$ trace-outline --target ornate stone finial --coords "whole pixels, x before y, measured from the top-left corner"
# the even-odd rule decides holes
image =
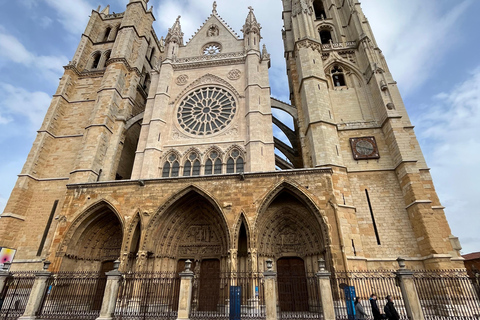
[[[181,16],[179,15],[176,20],[172,27],[168,31],[168,33],[165,39],[166,43],[167,43],[173,42],[183,46],[183,37],[184,33],[182,31],[180,21]]]
[[[212,7],[212,13],[216,14],[217,12],[217,3],[218,2],[214,1]]]
[[[326,263],[324,259],[322,258],[318,259],[319,272],[320,271],[325,271],[326,265]]]
[[[184,272],[188,272],[192,270],[190,270],[192,263],[192,261],[190,260],[186,260],[185,263],[185,268]]]
[[[46,271],[48,270],[50,265],[51,265],[51,262],[47,260],[43,262],[43,270]]]
[[[398,258],[397,259],[398,264],[400,268],[401,269],[406,269],[405,259],[400,257]]]
[[[246,19],[245,24],[242,29],[242,32],[245,34],[252,33],[250,32],[256,33],[260,35],[261,26],[260,25],[257,21],[255,16],[253,12],[254,8],[250,6],[249,8],[249,12]]]
[[[272,271],[273,267],[273,260],[269,259],[267,259],[266,262],[267,271]]]
[[[120,259],[119,261],[118,259],[114,261],[113,264],[113,270],[118,271],[120,264]]]
[[[270,54],[268,52],[265,44],[263,44],[262,53],[262,60],[269,60],[270,58]]]

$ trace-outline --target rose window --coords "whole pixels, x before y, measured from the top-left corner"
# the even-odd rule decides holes
[[[189,133],[197,135],[206,135],[213,134],[222,130],[230,123],[235,115],[236,109],[236,103],[234,97],[227,91],[223,89],[215,87],[206,87],[194,91],[181,101],[177,114],[177,118],[180,125],[183,129]]]
[[[204,55],[213,55],[217,54],[221,52],[221,49],[219,45],[214,44],[210,44],[206,46],[203,51]]]

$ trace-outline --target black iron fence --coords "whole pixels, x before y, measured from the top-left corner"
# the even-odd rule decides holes
[[[415,283],[425,318],[426,319],[459,320],[470,319],[480,320],[480,306],[479,285],[476,278],[469,277],[465,270],[442,270],[440,271],[417,271],[414,275]]]
[[[47,282],[47,288],[38,317],[41,319],[82,319],[86,320],[95,319],[99,316],[106,284],[106,278],[105,274],[88,272],[62,272],[53,275]]]
[[[206,275],[195,276],[193,286],[192,301],[190,319],[228,319],[232,320],[249,319],[265,319],[265,304],[263,275],[259,273],[221,273],[204,276]]]
[[[318,277],[314,274],[303,275],[295,274],[291,274],[284,277],[279,277],[277,282],[278,284],[279,319],[322,319],[322,308],[321,304]]]
[[[27,303],[35,280],[35,272],[16,272],[11,274],[7,279],[3,290],[0,294],[0,319],[16,319],[23,315]]]
[[[394,271],[382,271],[342,272],[338,272],[332,275],[331,281],[336,319],[340,320],[355,319],[354,314],[354,298],[359,297],[364,310],[368,315],[367,319],[373,319],[372,308],[370,297],[374,293],[377,297],[376,303],[381,313],[384,313],[384,307],[387,303],[386,296],[388,295],[392,296],[395,307],[400,316],[400,319],[408,319],[405,308],[401,291],[398,285]]]
[[[161,319],[165,320],[176,319],[177,315],[180,284],[180,280],[178,273],[170,272],[147,272],[143,273],[126,273],[120,287],[114,317],[117,319]]]

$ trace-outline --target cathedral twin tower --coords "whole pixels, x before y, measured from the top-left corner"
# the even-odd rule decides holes
[[[94,10],[73,58],[67,67],[0,221],[1,246],[17,249],[12,269],[38,269],[45,258],[53,262],[51,270],[76,271],[107,270],[112,261],[120,259],[123,271],[180,271],[186,258],[196,262],[197,272],[264,271],[266,259],[272,259],[278,272],[316,272],[316,260],[324,257],[330,270],[393,269],[400,255],[412,269],[449,269],[461,266],[459,239],[452,236],[398,89],[357,0],[283,0],[283,36],[291,105],[270,97],[269,77],[270,55],[261,43],[261,27],[250,7],[240,38],[221,18],[214,3],[212,13],[189,42],[185,44],[179,16],[165,38],[158,39],[152,27],[154,17],[147,0],[130,0],[124,13],[110,13],[108,8]],[[291,115],[295,128],[290,128],[271,115],[272,107]],[[287,135],[288,143],[273,137],[272,122]]]

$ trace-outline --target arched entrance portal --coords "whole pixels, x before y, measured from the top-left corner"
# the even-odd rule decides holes
[[[100,206],[79,223],[69,240],[61,266],[61,271],[96,271],[101,272],[113,270],[113,261],[119,259],[120,255],[123,236],[122,225],[117,216],[108,205],[105,204]]]
[[[319,221],[320,217],[311,210],[311,206],[301,197],[302,193],[289,184],[278,191],[269,204],[264,206],[257,220],[257,242],[259,257],[259,270],[264,269],[265,261],[269,259],[273,260],[277,271],[279,311],[283,313],[298,312],[312,312],[319,310],[318,285],[313,274],[318,271],[318,258],[325,258],[325,235]]]
[[[152,228],[151,238],[147,239],[147,247],[151,253],[147,263],[147,270],[154,271],[183,271],[185,264],[185,260],[190,259],[193,263],[192,268],[196,276],[196,281],[194,289],[194,301],[199,311],[205,311],[216,310],[218,302],[215,297],[219,292],[221,273],[229,270],[227,258],[229,244],[228,229],[222,213],[212,200],[193,189],[180,197],[160,218],[158,222]]]

